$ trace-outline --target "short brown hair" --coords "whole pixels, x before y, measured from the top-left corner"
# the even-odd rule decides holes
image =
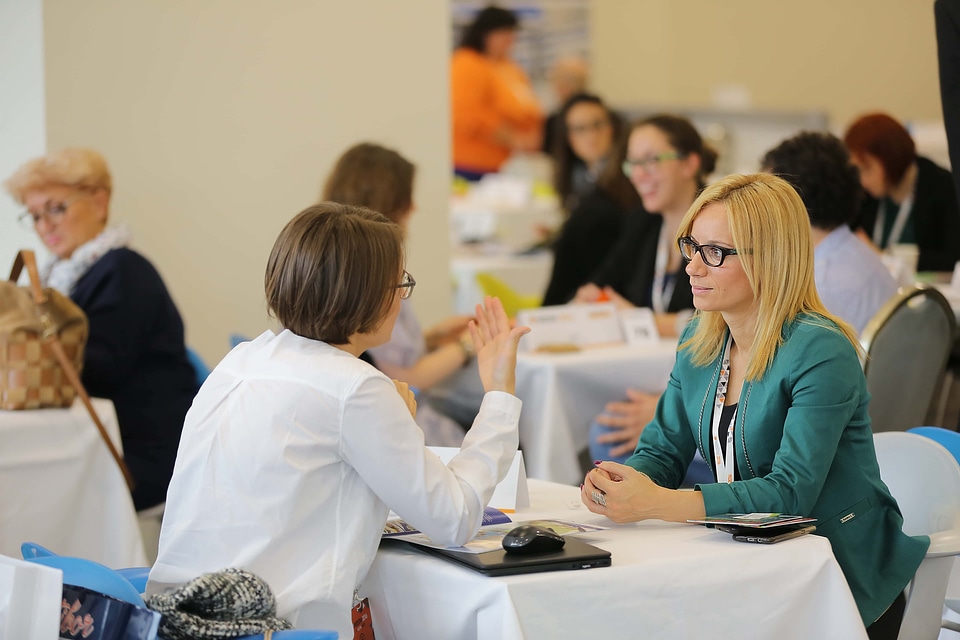
[[[379,213],[364,208],[323,201],[306,209],[293,218],[282,230],[272,249],[265,272],[265,293],[269,310],[285,328],[300,336],[337,345],[348,344],[352,334],[374,332],[383,321],[395,294],[403,263],[402,233],[400,227]]]
[[[323,189],[322,200],[331,201],[368,208],[381,213],[395,222],[412,207],[413,200],[412,196],[415,166],[396,151],[371,143],[360,143],[345,151],[338,160]]]
[[[107,164],[102,155],[92,149],[80,148],[67,148],[29,160],[17,169],[4,184],[10,195],[22,205],[28,191],[54,185],[59,185],[90,190],[105,189],[108,194],[112,191],[112,180]]]
[[[915,143],[906,128],[891,116],[881,113],[873,113],[862,116],[849,126],[844,136],[844,142],[851,155],[856,156],[870,155],[877,159],[884,171],[887,186],[894,186],[901,182],[909,167],[916,159]]]

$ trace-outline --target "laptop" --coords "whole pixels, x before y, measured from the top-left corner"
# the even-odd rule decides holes
[[[553,552],[529,554],[509,554],[501,549],[476,554],[450,549],[438,549],[414,544],[410,546],[430,554],[436,555],[489,576],[500,576],[551,571],[586,569],[611,566],[611,556],[609,552],[577,539],[567,536],[563,549]]]

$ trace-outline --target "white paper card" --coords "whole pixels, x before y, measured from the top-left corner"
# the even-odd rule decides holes
[[[0,638],[59,638],[62,593],[62,572],[58,569],[0,555]]]
[[[497,509],[510,512],[529,507],[530,503],[527,479],[522,453],[517,451],[510,468],[505,477],[496,487],[488,505]],[[447,464],[460,452],[459,448],[431,446],[427,448]]]
[[[659,343],[660,338],[654,313],[648,308],[620,309],[619,315],[623,331],[628,345],[637,346]]]
[[[517,323],[531,327],[531,332],[520,342],[522,350],[536,350],[547,345],[570,345],[581,347],[623,343],[624,339],[616,307],[613,303],[592,303],[550,306],[520,311],[517,316]]]

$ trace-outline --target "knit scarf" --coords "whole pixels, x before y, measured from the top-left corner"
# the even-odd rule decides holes
[[[69,296],[79,280],[103,255],[116,248],[126,247],[130,243],[131,235],[127,227],[122,225],[105,228],[101,233],[76,249],[68,259],[61,259],[54,257],[40,268],[41,283]]]

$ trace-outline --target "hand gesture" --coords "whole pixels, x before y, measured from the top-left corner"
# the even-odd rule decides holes
[[[510,324],[499,298],[487,296],[483,306],[476,305],[477,320],[470,322],[469,329],[477,354],[479,373],[485,391],[503,391],[511,394],[515,393],[515,374],[517,350],[520,338],[530,331],[529,327],[521,326],[510,329]]]
[[[407,383],[394,379],[393,380],[397,391],[405,403],[412,417],[416,417],[417,404],[415,396],[413,392],[410,388]]]
[[[658,502],[662,490],[645,475],[628,466],[605,460],[587,474],[581,489],[581,500],[590,511],[604,515],[618,523],[632,522],[648,518],[652,509]]]
[[[633,452],[636,448],[638,441],[643,429],[653,418],[659,397],[658,395],[644,393],[633,389],[626,389],[627,400],[622,402],[611,402],[606,405],[605,412],[596,417],[596,422],[613,430],[598,437],[597,442],[603,444],[619,444],[610,450],[611,457],[619,457]]]

